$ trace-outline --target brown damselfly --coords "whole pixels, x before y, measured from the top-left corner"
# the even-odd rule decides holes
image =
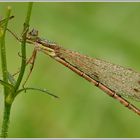
[[[132,104],[127,101],[124,97],[128,97],[135,100],[140,101],[140,73],[133,70],[129,68],[126,68],[122,66],[114,64],[111,63],[100,59],[94,58],[69,50],[63,48],[57,44],[56,43],[52,43],[46,40],[41,39],[38,35],[38,31],[33,29],[32,31],[28,33],[27,40],[27,42],[34,45],[35,47],[34,52],[32,56],[29,60],[29,61],[33,61],[36,55],[36,51],[40,51],[48,55],[57,61],[70,69],[79,75],[99,88],[110,96],[117,100],[126,107],[128,108],[139,115],[140,115],[140,109],[139,109]],[[12,34],[15,36],[13,33]]]

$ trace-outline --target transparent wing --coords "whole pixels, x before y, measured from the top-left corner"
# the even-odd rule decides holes
[[[101,83],[113,91],[120,95],[134,99],[138,101],[140,101],[140,73],[137,72],[131,69],[127,68],[117,65],[104,61],[105,60],[96,59],[83,55],[79,54],[79,53],[68,50],[67,50],[60,48],[58,56],[64,59],[71,64],[76,67],[83,72],[88,75],[95,80]]]

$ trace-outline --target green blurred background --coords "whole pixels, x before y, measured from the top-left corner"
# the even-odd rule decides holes
[[[51,137],[81,138],[86,137],[90,138],[101,137],[140,137],[140,117],[123,106],[117,101],[111,98],[102,91],[97,88],[62,65],[40,52],[39,51],[36,61],[34,69],[26,85],[31,87],[46,88],[54,94],[55,94],[61,97],[59,99],[55,99],[47,95],[34,91],[20,94],[16,99],[12,107],[9,131],[9,137]],[[140,66],[140,3],[68,3],[62,3],[36,2],[33,7],[33,11],[31,17],[30,28],[35,28],[39,30],[40,36],[56,42],[66,48],[94,57],[104,59],[113,63],[133,68],[139,72]],[[12,13],[15,17],[9,24],[9,28],[19,36],[20,36],[23,26],[24,19],[27,11],[27,7],[28,3],[20,3],[14,2],[12,3],[0,2],[0,16],[4,16],[7,6],[12,6]],[[20,65],[20,60],[18,53],[20,50],[20,44],[7,32],[6,44],[7,50],[8,68],[11,73],[15,73]],[[3,100],[2,87],[1,85],[0,96],[0,127],[2,122]],[[27,47],[28,58],[30,56],[33,48],[30,44]],[[130,100],[130,101],[140,107],[140,103],[135,101]],[[25,78],[29,70],[29,65],[26,71]]]

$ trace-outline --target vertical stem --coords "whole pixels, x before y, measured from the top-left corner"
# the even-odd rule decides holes
[[[27,30],[29,26],[29,24],[32,8],[33,4],[31,1],[28,6],[28,9],[24,25],[23,33],[21,46],[22,60],[21,65],[21,69],[16,83],[15,88],[15,93],[19,87],[23,77],[26,65],[26,35],[28,30]]]
[[[8,22],[10,15],[11,11],[11,7],[8,7],[7,9],[6,20],[4,24],[4,27],[0,29],[1,30],[0,39],[0,43],[1,59],[2,67],[3,81],[7,83],[8,83],[8,78],[7,73],[8,75],[7,68],[6,54],[5,43],[5,39],[6,31],[8,23]],[[5,85],[4,87],[4,110],[3,119],[2,126],[1,137],[5,137],[3,138],[7,137],[8,129],[8,124],[10,115],[10,111],[11,105],[7,104],[6,102],[6,98],[8,95],[10,91],[9,90]]]
[[[8,78],[7,73],[8,75],[7,70],[7,66],[6,55],[5,40],[6,31],[8,23],[8,22],[10,15],[11,11],[11,7],[8,7],[7,14],[6,15],[6,19],[5,23],[4,28],[1,28],[2,32],[0,38],[0,42],[1,56],[2,70],[3,77],[3,81],[7,83],[8,82]],[[8,91],[7,87],[4,87],[4,94],[5,96],[8,95]]]
[[[15,86],[14,97],[13,95],[13,91],[10,91],[5,85],[4,88],[4,97],[5,95],[4,102],[4,110],[2,126],[1,136],[2,138],[6,138],[8,135],[8,130],[10,115],[11,106],[16,94],[16,92],[18,89],[22,80],[24,74],[26,63],[26,35],[28,30],[27,29],[29,26],[29,24],[31,13],[33,3],[29,3],[28,8],[28,9],[24,25],[22,41],[21,46],[22,55],[21,70]],[[8,78],[7,73],[8,75],[7,68],[6,59],[5,42],[5,35],[8,23],[8,20],[6,20],[5,25],[3,30],[2,31],[0,26],[0,40],[1,54],[2,68],[3,78],[4,82],[8,83]],[[9,19],[10,15],[11,9],[12,8],[8,7],[7,17],[5,18]],[[6,100],[9,96],[12,101],[12,102],[7,102],[7,100]]]
[[[8,136],[8,132],[9,122],[10,115],[11,105],[13,104],[7,104],[6,101],[4,104],[4,108],[3,121],[1,133],[1,137],[4,138],[6,138]]]

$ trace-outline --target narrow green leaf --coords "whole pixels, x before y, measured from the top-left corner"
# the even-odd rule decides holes
[[[4,26],[2,25],[5,24],[6,21],[11,19],[15,17],[13,16],[8,17],[10,18],[1,19],[0,22],[0,26]]]
[[[29,90],[33,90],[42,92],[50,95],[56,98],[60,98],[59,97],[47,91],[47,89],[42,89],[38,88],[26,87],[28,88],[24,88],[17,91],[17,94],[23,91],[27,92],[25,91]]]
[[[0,80],[0,84],[6,87],[11,90],[14,90],[14,86],[10,85],[12,84],[7,83],[2,80]]]

